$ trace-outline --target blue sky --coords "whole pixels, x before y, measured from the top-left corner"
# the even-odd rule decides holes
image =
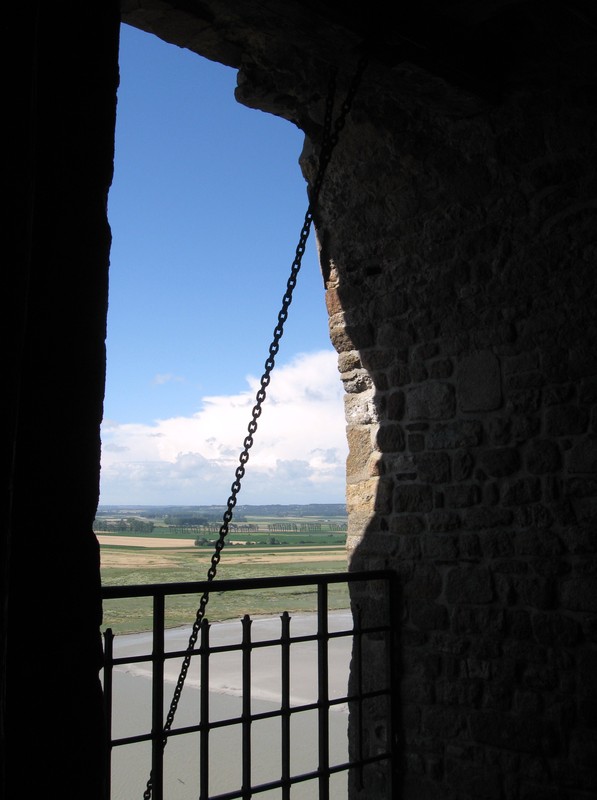
[[[307,206],[306,186],[298,164],[304,134],[285,120],[242,106],[233,98],[237,72],[127,26],[122,26],[114,178],[107,209],[112,232],[107,350],[107,379],[102,432],[102,474],[100,504],[226,503],[234,473]],[[317,260],[315,234],[312,230],[239,501],[243,503],[343,502],[346,448],[341,384],[329,338],[322,280]]]

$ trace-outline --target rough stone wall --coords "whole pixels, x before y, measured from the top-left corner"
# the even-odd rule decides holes
[[[498,95],[482,101],[402,58],[405,40],[399,27],[388,60],[383,52],[393,31],[376,30],[381,60],[374,57],[328,172],[316,222],[333,341],[347,398],[349,546],[352,569],[389,566],[398,572],[401,587],[399,640],[401,785],[390,792],[387,773],[371,768],[362,785],[353,781],[350,800],[388,798],[399,789],[405,800],[588,800],[595,795],[597,668],[595,573],[595,507],[597,492],[597,382],[595,290],[597,208],[594,46],[586,42],[588,4],[497,3],[490,6],[516,7],[517,19],[497,23],[502,39],[488,56],[482,42],[469,35],[470,53],[452,52],[443,32],[442,8],[462,8],[462,22],[483,15],[478,4],[426,4],[432,54],[499,78]],[[274,6],[205,2],[195,9],[172,0],[125,0],[129,20],[170,40],[240,68],[238,98],[244,103],[293,120],[308,134],[302,161],[306,178],[313,180],[328,63],[340,63],[344,87],[359,37],[324,25],[311,4],[290,4],[289,15],[271,17]],[[374,702],[368,710],[368,748],[372,753],[385,744],[385,708]],[[366,653],[371,676],[384,669],[378,641]],[[173,23],[174,7],[201,19],[190,34],[187,19]],[[376,617],[376,597],[354,597],[368,616]]]
[[[596,204],[597,118],[591,104],[592,88],[568,86],[515,91],[498,104],[466,119],[405,107],[399,96],[386,97],[382,107],[365,91],[334,157],[322,202],[319,231],[331,335],[344,385],[348,440],[347,491],[351,569],[389,566],[399,573],[402,594],[400,652],[402,673],[400,735],[404,758],[404,798],[451,800],[588,799],[595,796],[597,673],[596,517],[597,505]],[[386,777],[373,773],[354,797],[386,797]],[[373,708],[369,727],[372,753],[386,734],[379,709]],[[305,174],[312,175],[310,159],[305,155]]]
[[[333,340],[344,385],[350,453],[346,470],[352,568],[394,567],[400,578],[401,747],[405,800],[588,800],[595,796],[597,631],[595,528],[597,405],[595,305],[596,149],[595,72],[585,49],[563,51],[553,25],[542,41],[544,80],[505,81],[505,95],[486,107],[400,60],[400,51],[371,65],[329,172],[317,223]],[[3,612],[9,607],[10,643],[1,730],[11,796],[43,794],[52,785],[65,797],[100,797],[98,664],[99,572],[91,523],[96,502],[109,232],[105,221],[105,195],[110,179],[115,86],[115,3],[20,4],[8,27],[23,34],[9,82],[16,84],[10,194],[17,213],[17,267],[11,271],[10,405],[15,427],[21,426],[16,481],[9,481],[5,506],[14,514],[4,549]],[[230,0],[121,0],[133,24],[241,69],[239,99],[294,120],[316,141],[328,62],[347,63],[358,35],[321,22],[312,3],[236,2]],[[35,517],[66,492],[73,500],[67,535],[51,548]],[[351,800],[388,800],[387,775],[372,769],[364,784],[351,786]],[[371,705],[368,747],[374,752],[384,735],[384,711]],[[589,31],[580,0],[570,3],[578,37]],[[536,44],[517,30],[506,44],[532,50]],[[535,6],[540,22],[549,4],[497,2],[486,6]],[[382,668],[374,641],[367,655],[371,675]],[[60,647],[55,640],[56,621],[70,620]],[[303,160],[306,177],[314,175],[309,140]],[[376,615],[376,598],[360,598],[366,614]],[[451,56],[436,19],[443,56]],[[68,648],[80,654],[74,675]]]

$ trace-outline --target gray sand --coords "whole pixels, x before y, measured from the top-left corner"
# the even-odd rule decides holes
[[[150,668],[147,662],[115,668],[113,736],[117,738],[150,730],[151,697]],[[190,734],[169,739],[165,754],[165,797],[169,800],[198,800],[199,734]],[[241,686],[240,653],[215,655],[210,658],[210,718],[214,720],[238,717],[241,712]],[[213,731],[210,736],[210,794],[237,790],[241,784],[241,729],[237,725]],[[147,743],[114,748],[112,759],[112,800],[129,800],[142,797],[150,767],[150,748]],[[280,708],[280,647],[254,649],[252,659],[252,712],[257,713]],[[252,777],[254,783],[280,779],[280,719],[257,721],[252,726]],[[291,725],[291,773],[296,774],[317,769],[317,711],[294,713]],[[315,702],[317,689],[317,656],[315,643],[300,643],[291,646],[291,705]],[[329,642],[329,697],[345,696],[348,680],[351,640],[347,637]],[[189,669],[173,728],[198,723],[199,693],[198,669]],[[330,764],[342,763],[347,760],[347,707],[340,703],[330,711]],[[150,652],[150,634],[116,637],[115,655]],[[210,631],[211,645],[240,642],[241,627],[238,621],[213,624]],[[254,619],[251,630],[253,641],[280,637],[280,619],[276,617]],[[316,621],[313,615],[298,615],[292,618],[291,636],[315,632]],[[296,784],[291,791],[292,800],[311,800],[318,796],[317,781]],[[175,629],[166,633],[166,650],[185,649],[189,633],[187,629]],[[347,630],[353,626],[350,611],[330,612],[330,630]],[[168,708],[181,662],[172,660],[166,667],[166,704]],[[347,777],[342,773],[331,778],[330,800],[345,800]],[[281,790],[275,790],[254,795],[269,800],[281,797]]]

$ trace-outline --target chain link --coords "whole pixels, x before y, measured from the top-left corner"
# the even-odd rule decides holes
[[[317,172],[310,194],[310,199],[303,223],[278,317],[260,381],[260,387],[256,393],[255,400],[239,460],[227,505],[207,574],[207,581],[212,582],[215,577],[231,522],[247,464],[265,399],[288,314],[314,216],[326,169],[345,123],[366,64],[366,58],[361,58],[333,128],[332,122],[336,89],[336,70],[331,73],[326,102],[322,143]],[[209,590],[206,590],[200,599],[185,654],[164,726],[162,745],[165,748],[178,706],[209,598]],[[150,800],[153,786],[151,772],[143,796],[144,800]]]

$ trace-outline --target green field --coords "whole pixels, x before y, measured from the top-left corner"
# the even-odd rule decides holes
[[[212,622],[241,617],[247,612],[253,616],[278,614],[286,610],[290,612],[310,612],[315,610],[316,587],[302,587],[240,592],[217,592],[217,579],[231,579],[344,572],[347,566],[343,542],[339,547],[319,546],[260,546],[228,546],[224,548],[210,595],[206,616]],[[210,547],[168,548],[167,543],[164,548],[125,547],[116,545],[102,546],[102,582],[104,586],[115,585],[122,586],[155,583],[173,583],[206,580],[212,552]],[[112,628],[115,633],[129,633],[150,630],[152,625],[151,601],[142,597],[130,599],[105,601],[103,626]],[[169,628],[190,624],[194,621],[199,596],[181,596],[168,597],[166,608],[166,623]],[[348,590],[344,584],[333,584],[329,592],[329,607],[339,609],[348,607]]]

